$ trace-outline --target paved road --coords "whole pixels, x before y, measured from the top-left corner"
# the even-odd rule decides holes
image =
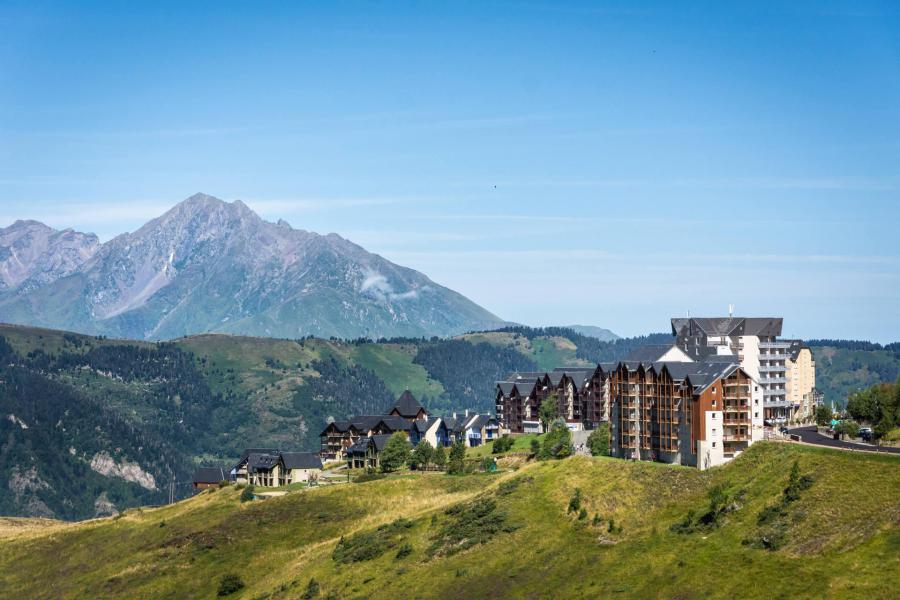
[[[802,441],[806,443],[823,446],[838,448],[897,454],[900,454],[900,448],[880,447],[835,440],[829,437],[821,435],[814,426],[789,429],[788,434],[799,435]]]

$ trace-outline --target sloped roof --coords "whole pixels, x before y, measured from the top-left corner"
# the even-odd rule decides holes
[[[497,385],[504,396],[509,396],[512,392],[513,388],[515,388],[516,384],[512,382],[504,382],[500,381],[502,382],[497,382]]]
[[[227,478],[222,468],[218,467],[199,467],[195,472],[193,479],[193,483],[215,484],[227,479]]]
[[[375,446],[376,450],[379,452],[383,450],[387,442],[391,435],[374,435],[369,438]]]
[[[674,346],[671,344],[660,344],[658,345],[647,345],[638,347],[629,352],[625,359],[629,361],[657,362]]]
[[[323,465],[320,459],[316,454],[308,452],[284,452],[280,455],[286,469],[321,469]]]
[[[336,420],[331,423],[327,424],[320,434],[320,435],[324,435],[332,428],[336,431],[342,433],[348,431],[350,427],[350,421],[346,420]]]
[[[389,413],[395,410],[403,417],[414,417],[418,415],[419,411],[424,410],[422,406],[415,398],[409,390],[405,390],[399,397]]]
[[[781,335],[783,318],[769,317],[714,317],[710,318],[671,318],[672,333],[677,336],[690,334],[691,330],[696,329],[708,336],[739,335],[753,335],[765,337]]]
[[[790,354],[791,360],[796,361],[799,355],[801,350],[805,349],[809,349],[809,347],[806,343],[801,340],[782,340],[790,342],[790,346],[788,350]]]
[[[476,414],[478,415],[473,415],[466,425],[467,430],[470,428],[475,429],[480,429],[486,425],[491,418],[490,415],[480,414]]]
[[[262,470],[269,470],[279,462],[279,454],[257,453],[251,453],[248,458],[248,472],[256,472]]]

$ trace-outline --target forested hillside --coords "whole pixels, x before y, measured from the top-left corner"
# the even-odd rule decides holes
[[[198,463],[229,465],[244,448],[270,446],[294,450],[318,450],[320,430],[328,420],[382,412],[407,387],[435,414],[466,410],[493,411],[496,380],[511,372],[619,360],[640,344],[665,342],[672,338],[664,333],[605,342],[562,328],[513,328],[464,335],[454,339],[328,340],[309,338],[294,340],[211,335],[193,336],[166,343],[133,342],[16,326],[0,326],[0,490],[0,514],[55,516],[70,519],[105,514],[124,507],[163,501],[174,478],[177,496],[188,494],[190,474]],[[818,364],[818,384],[828,398],[845,399],[848,393],[898,377],[898,348],[859,343],[827,341],[812,343]]]
[[[842,340],[813,340],[809,342],[816,362],[816,383],[819,390],[824,393],[825,400],[829,405],[833,402],[839,407],[844,407],[850,395],[880,383],[894,382],[900,374],[900,342],[884,345],[864,341]]]

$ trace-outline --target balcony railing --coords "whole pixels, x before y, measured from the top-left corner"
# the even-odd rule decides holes
[[[760,349],[789,349],[791,345],[791,342],[785,341],[776,341],[772,342],[768,341],[762,341],[758,344]]]
[[[787,377],[768,377],[766,378],[760,378],[759,383],[763,385],[774,384],[787,384]]]

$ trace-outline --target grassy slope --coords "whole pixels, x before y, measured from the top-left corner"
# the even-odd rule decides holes
[[[412,363],[417,351],[417,346],[409,344],[363,344],[353,348],[350,355],[355,363],[372,371],[397,395],[408,389],[418,398],[425,396],[433,398],[443,393],[444,389],[440,382],[431,379],[425,368],[420,365]]]
[[[511,347],[534,360],[541,370],[551,370],[556,367],[565,366],[592,366],[587,361],[577,358],[575,353],[577,348],[573,342],[565,338],[560,337],[540,336],[530,340],[523,336],[508,332],[483,332],[463,335],[459,337],[474,344],[481,343],[486,343],[499,347]]]
[[[281,498],[240,505],[237,490],[229,488],[161,509],[133,511],[123,518],[72,525],[43,532],[38,526],[0,544],[0,588],[14,597],[212,597],[223,572],[240,572],[248,587],[234,598],[298,598],[312,576],[339,598],[604,597],[726,598],[829,597],[890,598],[900,571],[900,496],[900,461],[894,458],[761,443],[730,466],[705,473],[686,468],[579,457],[559,462],[531,464],[514,473],[452,477],[428,474],[294,493]],[[441,509],[480,494],[491,495],[519,528],[455,556],[428,560],[424,552],[436,530],[449,518]],[[779,496],[794,458],[816,481],[793,506],[788,546],[774,553],[740,544],[755,531],[756,513]],[[340,566],[330,558],[339,536],[370,529],[401,516],[413,519],[414,525],[405,534],[414,551],[400,560],[391,552],[369,561]],[[707,489],[718,482],[746,492],[740,506],[719,529],[706,534],[676,535],[667,529],[690,508],[703,509]],[[600,514],[605,523],[598,528],[566,514],[566,505],[576,487],[582,490],[589,515]],[[510,494],[498,495],[497,484],[515,477],[521,483]],[[623,532],[608,534],[605,522],[611,516]]]

